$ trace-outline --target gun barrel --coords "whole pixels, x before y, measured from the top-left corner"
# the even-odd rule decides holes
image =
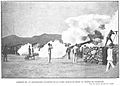
[[[81,43],[77,44],[78,47],[80,47],[85,44],[88,44],[94,41],[91,40],[89,41],[88,41]],[[69,47],[72,48],[76,45],[72,45],[72,46]]]

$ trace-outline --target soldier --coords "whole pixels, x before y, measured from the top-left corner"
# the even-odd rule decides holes
[[[111,38],[112,34],[115,34],[111,29],[107,37],[105,45],[106,46],[109,39],[113,45],[113,40]]]
[[[9,61],[7,60],[8,48],[6,44],[3,50],[4,61],[3,59],[4,63],[5,62]]]
[[[77,47],[78,49],[77,45],[77,43],[73,48],[73,63],[76,63],[77,61]]]
[[[69,60],[70,58],[70,54],[71,50],[69,46],[66,51],[68,58]]]
[[[33,60],[35,60],[34,51],[33,44],[32,46],[32,56]]]
[[[109,46],[108,50],[107,51],[108,55],[107,58],[107,62],[106,73],[108,71],[110,64],[114,69],[113,58],[113,45],[112,42]]]
[[[48,55],[49,55],[48,60],[49,64],[51,61],[51,49],[53,49],[52,44],[48,43]]]
[[[30,44],[28,49],[29,53],[29,58],[31,55],[31,51]]]

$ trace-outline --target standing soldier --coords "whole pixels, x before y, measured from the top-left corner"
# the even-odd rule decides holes
[[[3,59],[4,63],[5,62],[9,61],[7,60],[8,48],[6,44],[3,50],[4,61]]]
[[[48,60],[49,64],[51,61],[51,49],[53,48],[52,45],[53,44],[48,43],[48,56],[49,54]]]
[[[68,58],[69,60],[70,58],[70,54],[71,50],[69,46],[66,51]]]
[[[73,63],[76,63],[77,61],[77,47],[78,49],[77,45],[77,43],[73,48]]]
[[[79,49],[80,57],[81,58],[83,58],[83,49],[82,45]]]
[[[35,61],[34,51],[33,44],[32,46],[32,56]]]
[[[28,49],[29,53],[29,58],[31,55],[31,51],[30,44]]]
[[[113,63],[113,45],[112,42],[109,46],[107,53],[108,53],[107,59],[107,63],[106,72],[108,71],[110,65],[114,68],[115,67]]]
[[[14,50],[15,56],[17,53],[17,45],[16,47],[15,45]]]

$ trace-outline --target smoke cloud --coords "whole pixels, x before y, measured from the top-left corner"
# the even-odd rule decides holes
[[[90,39],[86,36],[88,36],[88,34],[95,34],[95,32],[96,30],[100,32],[103,36],[104,37],[103,42],[103,44],[101,46],[103,45],[106,39],[105,39],[111,29],[114,30],[118,31],[118,12],[116,12],[114,16],[110,17],[112,16],[103,15],[93,14],[87,15],[83,15],[76,17],[71,17],[65,20],[66,23],[68,24],[69,28],[65,31],[62,33],[62,38],[63,42],[68,43],[74,44],[77,43],[81,43]],[[103,24],[105,25],[105,29],[103,29],[99,28],[100,25],[104,25]],[[88,38],[86,40],[85,37],[86,37]]]
[[[56,39],[53,43],[52,41],[48,42],[45,46],[44,44],[44,47],[40,49],[39,56],[40,57],[48,57],[48,43],[51,43],[53,47],[51,57],[54,58],[60,58],[65,55],[66,51],[66,49],[65,45],[61,43],[57,40]]]
[[[34,53],[38,53],[39,55],[39,57],[43,58],[48,57],[48,43],[51,43],[53,47],[51,56],[53,57],[51,58],[60,58],[66,54],[66,49],[65,45],[61,43],[57,40],[56,40],[53,42],[51,41],[44,45],[44,47],[40,49],[40,50],[39,52],[39,48],[37,48],[33,47],[34,51]],[[21,47],[18,51],[19,54],[22,55],[28,55],[29,54],[28,47],[29,49],[29,45],[32,50],[32,45],[28,43],[29,44],[26,44],[22,46]]]
[[[88,35],[89,34],[94,34],[96,30],[97,31],[101,33],[103,37],[102,42],[97,45],[102,46],[104,46],[106,41],[106,38],[110,30],[117,31],[118,31],[118,10],[114,15],[110,17],[111,16],[103,15],[92,14],[90,15],[83,15],[76,17],[71,17],[64,21],[68,24],[69,28],[65,31],[63,31],[62,35],[62,39],[64,43],[69,43],[73,44],[77,43],[81,43],[85,41],[89,40]],[[40,49],[40,52],[38,48],[34,49],[35,53],[38,53],[39,55],[39,57],[48,57],[48,43],[51,43],[53,47],[52,52],[52,58],[60,58],[65,55],[66,51],[66,48],[64,44],[59,42],[58,40],[57,40],[53,42],[51,41],[44,45],[44,47]],[[29,44],[26,44],[19,49],[18,52],[20,55],[24,54],[28,54],[28,49],[30,44],[31,47],[31,44],[27,43]],[[115,38],[115,35],[112,36],[112,37],[114,44],[118,44],[118,36],[117,34]],[[105,24],[105,28],[103,29],[102,29],[98,27],[102,24]],[[94,39],[100,41],[99,39],[101,38],[98,38]],[[94,46],[94,44],[90,44],[90,46]],[[89,46],[88,43],[87,46]]]
[[[29,43],[28,43],[22,46],[21,47],[17,52],[20,54],[18,55],[25,55],[29,54],[29,49],[28,51],[29,45],[32,51],[32,45]]]
[[[111,19],[109,24],[106,24],[106,28],[103,33],[104,33],[105,38],[106,38],[109,30],[118,31],[118,15],[118,11],[116,11],[114,15],[112,17],[112,19]],[[113,43],[116,44],[118,44],[118,32],[117,33],[117,34],[112,36],[111,38],[113,39]],[[103,42],[104,42],[104,41],[103,40]],[[109,43],[108,42],[108,44],[109,44]]]

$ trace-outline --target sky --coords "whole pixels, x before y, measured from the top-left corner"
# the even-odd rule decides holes
[[[2,17],[1,15],[2,23],[1,30],[2,28],[2,37],[8,36],[11,35],[16,35],[22,37],[31,37],[36,35],[40,35],[44,33],[53,34],[60,34],[68,28],[68,26],[65,22],[66,19],[70,17],[74,17],[87,14],[94,14],[107,15],[112,16],[118,9],[118,2],[14,2],[2,1]]]

